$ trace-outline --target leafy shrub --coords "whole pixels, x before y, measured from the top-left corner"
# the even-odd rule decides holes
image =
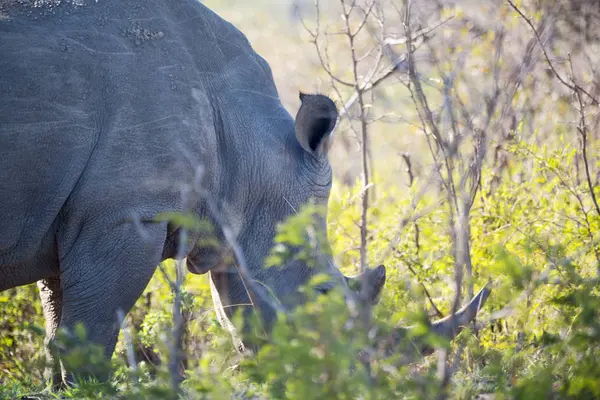
[[[485,324],[478,332],[465,330],[451,346],[448,362],[454,374],[447,392],[456,398],[470,398],[481,393],[495,393],[506,398],[598,398],[600,394],[600,304],[595,249],[598,245],[600,218],[589,211],[585,218],[580,207],[590,207],[584,184],[573,185],[567,167],[574,152],[567,146],[555,151],[518,142],[511,150],[517,166],[522,159],[535,159],[526,179],[518,179],[523,170],[515,167],[493,191],[488,181],[483,184],[481,197],[472,210],[473,255],[476,287],[491,279],[495,288],[486,308],[492,316],[496,310],[504,317]],[[309,303],[277,321],[271,340],[254,357],[244,358],[234,351],[230,338],[214,321],[206,276],[188,276],[185,286],[184,306],[189,312],[189,329],[186,341],[188,370],[183,392],[191,398],[325,398],[433,398],[444,391],[437,373],[436,356],[408,360],[401,354],[376,358],[365,364],[360,352],[369,346],[369,334],[338,291],[312,298]],[[402,230],[395,246],[395,255],[387,259],[388,281],[380,304],[375,308],[374,329],[389,330],[399,323],[418,323],[423,317],[422,310],[433,308],[423,295],[425,287],[443,314],[449,313],[452,289],[445,277],[451,272],[452,260],[447,257],[448,233],[443,229],[444,209],[434,209],[419,218],[420,242],[416,249],[413,225]],[[2,293],[0,323],[7,334],[1,338],[2,396],[11,397],[19,393],[42,390],[42,331],[29,328],[43,323],[34,285]],[[153,366],[144,361],[135,372],[126,366],[122,340],[113,361],[114,378],[109,384],[87,383],[63,394],[75,398],[119,397],[128,398],[172,396],[166,363]],[[135,342],[151,347],[163,361],[168,357],[172,294],[164,276],[158,272],[129,317],[129,326],[136,326]],[[329,234],[333,251],[350,274],[357,263],[356,237],[359,206],[351,201],[359,189],[358,185],[349,194],[335,188],[329,210]],[[398,187],[381,192],[371,210],[370,255],[374,261],[386,253],[397,232],[397,223],[410,205],[402,200]],[[293,229],[282,228],[279,239],[288,243],[309,219],[296,218]],[[92,353],[78,352],[71,361],[94,364]],[[425,211],[434,200],[425,197],[417,208]],[[166,261],[164,270],[171,274],[175,265]]]

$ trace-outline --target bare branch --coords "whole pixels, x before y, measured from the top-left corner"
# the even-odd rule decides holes
[[[454,18],[454,16],[451,16],[434,24],[425,28],[420,29],[414,32],[413,31],[413,36],[410,40],[414,42],[420,37],[425,37],[425,41],[427,38],[427,34],[431,33],[448,22]],[[398,38],[389,37],[384,40],[384,45],[398,45],[402,44],[402,45],[406,44],[407,40],[409,40],[405,35],[404,37]]]
[[[402,253],[399,250],[395,249],[395,252],[397,256],[404,260],[404,262],[408,269],[413,275],[421,287],[435,314],[441,318],[445,317],[443,313],[439,309],[433,300],[431,295],[424,282],[421,280],[419,275],[415,269],[411,266],[411,260],[406,260]]]
[[[369,187],[368,142],[368,129],[365,102],[363,96],[364,92],[360,86],[360,79],[358,69],[358,59],[355,46],[355,37],[352,33],[350,22],[350,15],[354,6],[353,2],[347,12],[345,5],[344,0],[340,0],[343,11],[343,18],[345,25],[346,36],[348,40],[352,64],[352,69],[354,80],[354,88],[359,105],[359,112],[361,141],[362,147],[361,156],[362,174],[363,188]],[[361,245],[360,250],[360,266],[361,272],[365,271],[367,263],[367,258],[366,251],[368,230],[367,223],[367,216],[369,205],[369,198],[368,193],[365,189],[361,197],[362,203],[360,234]],[[367,13],[365,20],[369,17]]]
[[[169,361],[168,365],[171,381],[171,386],[174,393],[180,393],[180,387],[183,377],[180,371],[180,365],[182,358],[183,349],[184,321],[182,313],[182,288],[184,281],[184,270],[183,263],[187,254],[188,238],[188,231],[185,227],[181,227],[176,259],[176,278],[173,287],[175,295],[173,305],[173,327]],[[182,190],[182,208],[186,214],[191,211],[190,187],[186,185]],[[201,175],[204,170],[198,169],[195,175]]]
[[[133,372],[137,371],[137,363],[135,357],[135,352],[131,336],[130,328],[128,322],[127,324],[126,316],[122,309],[119,308],[117,311],[117,317],[119,321],[122,328],[124,344],[125,344],[127,360],[130,368]]]
[[[571,58],[569,54],[569,63],[571,70],[571,80],[573,83],[574,91],[578,104],[578,110],[580,118],[578,129],[577,129],[581,137],[582,155],[588,188],[598,216],[600,216],[600,208],[594,190],[594,185],[592,184],[587,153],[588,127],[586,121],[584,106],[580,92],[577,88],[579,87],[575,82],[575,78]],[[597,251],[596,255],[600,264],[600,257]]]
[[[320,32],[320,7],[319,0],[315,0],[316,18],[316,27],[314,32],[308,27],[301,15],[299,15],[299,18],[303,27],[308,34],[312,37],[312,41],[311,41],[314,45],[321,65],[323,69],[329,76],[332,80],[344,86],[349,87],[354,87],[353,84],[342,79],[335,75],[332,70],[327,55],[323,55],[321,48],[319,44]]]
[[[351,36],[356,37],[360,32],[365,25],[375,5],[377,0],[371,0],[371,2],[366,11],[364,11],[364,16],[358,27],[355,31],[354,33],[350,33]]]
[[[584,89],[575,83],[569,84],[558,72],[551,61],[543,43],[539,35],[537,30],[530,19],[510,0],[506,0],[509,5],[524,19],[527,24],[533,32],[540,46],[546,61],[548,65],[552,72],[559,81],[565,86],[575,92],[580,91],[586,95],[593,103],[595,105],[599,105],[598,100]]]

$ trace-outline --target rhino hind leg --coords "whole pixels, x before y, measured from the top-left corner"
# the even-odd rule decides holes
[[[76,342],[70,343],[67,339],[61,349],[61,356],[68,354],[72,346],[81,344],[73,334],[78,324],[83,324],[86,334],[86,342],[101,346],[105,358],[95,365],[85,360],[76,371],[67,363],[63,363],[63,367],[66,371],[67,384],[91,377],[101,380],[109,379],[109,362],[117,341],[120,325],[118,315],[119,310],[127,314],[146,287],[160,261],[166,235],[166,227],[161,224],[149,224],[144,227],[144,238],[133,224],[121,224],[109,231],[91,229],[80,233],[65,259],[61,261],[62,299],[62,315],[59,327]]]
[[[42,280],[37,283],[39,289],[43,312],[46,323],[46,335],[45,339],[47,363],[47,367],[44,373],[44,378],[49,382],[52,389],[56,390],[60,389],[63,380],[62,376],[60,363],[58,359],[50,348],[51,343],[55,340],[62,313],[62,294],[59,277],[54,277]]]

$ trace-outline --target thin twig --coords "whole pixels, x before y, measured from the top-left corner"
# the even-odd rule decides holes
[[[411,159],[409,153],[404,153],[401,155],[407,167],[406,170],[408,175],[409,181],[409,185],[412,189],[415,177],[413,171]],[[415,229],[414,238],[416,253],[418,257],[420,250],[420,228],[417,220],[415,220],[413,225]],[[411,206],[416,209],[415,199],[414,196],[411,200]]]
[[[594,105],[599,105],[598,100],[584,89],[576,84],[569,84],[558,72],[551,61],[549,56],[542,42],[541,38],[531,20],[510,0],[506,0],[509,5],[524,19],[527,24],[533,32],[540,46],[546,61],[549,67],[557,79],[565,86],[575,92],[580,91],[586,95],[592,101]]]
[[[135,352],[132,340],[129,324],[127,323],[126,316],[122,309],[119,308],[117,311],[117,316],[119,321],[122,328],[124,345],[125,345],[128,364],[132,371],[137,371],[137,363],[135,357]]]
[[[445,317],[443,313],[439,309],[433,300],[431,295],[424,282],[420,279],[420,275],[417,272],[411,265],[411,260],[406,259],[402,253],[397,249],[393,249],[398,257],[403,260],[408,269],[414,276],[421,287],[432,308],[437,315],[441,318]]]
[[[352,60],[352,68],[354,79],[354,87],[359,104],[359,112],[361,130],[360,132],[362,145],[361,158],[363,189],[369,186],[368,148],[369,147],[368,138],[368,127],[366,119],[366,111],[363,94],[364,94],[359,82],[360,82],[355,44],[355,36],[351,33],[350,20],[351,5],[350,11],[346,12],[343,0],[341,0],[348,41]],[[367,190],[363,190],[361,198],[361,214],[360,237],[361,244],[360,251],[360,266],[361,272],[365,271],[367,263],[366,251],[368,230],[367,223],[367,217],[369,205],[369,198]],[[368,19],[368,14],[364,16],[364,20]]]
[[[594,191],[594,187],[592,183],[587,154],[588,127],[586,121],[584,106],[578,87],[574,80],[575,78],[571,58],[569,54],[569,63],[571,70],[571,80],[574,84],[574,92],[578,102],[579,107],[578,108],[580,119],[578,131],[580,133],[582,145],[582,155],[588,188],[598,216],[600,216],[600,208]]]
[[[185,227],[181,226],[176,259],[176,277],[173,287],[174,291],[173,314],[173,327],[170,354],[168,366],[171,380],[171,387],[174,393],[179,394],[181,390],[180,385],[183,380],[183,376],[180,372],[180,365],[182,357],[183,349],[184,322],[182,312],[182,288],[184,280],[184,269],[183,265],[187,252],[188,237],[189,233]],[[190,206],[190,187],[186,185],[182,191],[182,201],[184,213],[189,212]]]

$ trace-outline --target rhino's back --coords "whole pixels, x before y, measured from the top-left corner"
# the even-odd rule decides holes
[[[216,139],[214,110],[219,102],[233,101],[229,107],[235,107],[235,91],[241,90],[259,94],[279,105],[268,67],[254,52],[241,33],[194,0],[168,1],[135,0],[124,2],[115,0],[26,2],[17,7],[15,0],[0,0],[0,205],[0,265],[33,251],[56,219],[76,216],[81,222],[89,212],[128,213],[135,208],[148,215],[171,207],[178,197],[178,182],[189,180],[193,161],[215,166]],[[194,155],[194,160],[181,156],[182,149]]]

